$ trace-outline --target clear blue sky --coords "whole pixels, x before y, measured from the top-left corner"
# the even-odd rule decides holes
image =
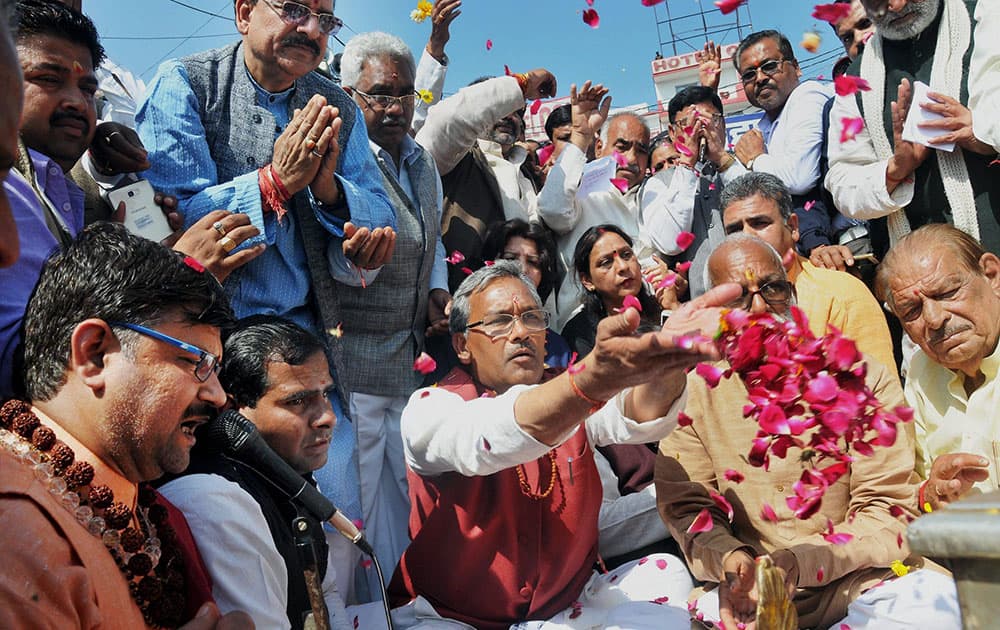
[[[463,0],[462,15],[452,24],[452,38],[447,49],[451,63],[445,92],[453,92],[481,74],[502,74],[505,63],[514,71],[539,67],[549,68],[558,78],[560,96],[568,93],[570,83],[591,79],[609,85],[616,106],[655,101],[649,63],[659,46],[657,18],[666,15],[662,6],[656,11],[637,0],[595,0],[594,7],[601,15],[600,28],[592,29],[582,22],[581,13],[587,6],[585,0]],[[95,21],[111,59],[149,82],[162,58],[177,57],[224,44],[237,37],[232,20],[215,18],[166,0],[84,0],[83,9]],[[813,3],[794,0],[748,0],[749,13],[754,29],[775,28],[786,33],[792,41],[806,77],[830,74],[832,54],[841,48],[828,25],[811,18]],[[418,25],[408,17],[417,0],[339,0],[335,12],[348,24],[339,37],[345,41],[354,33],[380,29],[401,36],[418,55],[430,32],[430,20]],[[187,4],[215,14],[232,16],[233,0],[182,0]],[[797,47],[803,32],[814,28],[823,36],[822,47],[815,56]],[[699,9],[699,0],[667,0],[674,16],[692,14]],[[485,40],[493,40],[493,49],[486,51]],[[710,9],[712,0],[701,0],[701,4]],[[331,40],[333,50],[341,50],[340,44]],[[735,34],[723,39],[736,42]],[[663,55],[673,54],[668,45]],[[184,42],[184,36],[197,36]]]

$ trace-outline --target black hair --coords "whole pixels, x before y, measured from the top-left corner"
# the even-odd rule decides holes
[[[20,42],[33,36],[42,35],[55,37],[67,40],[85,47],[90,51],[92,64],[95,70],[105,61],[105,52],[94,24],[88,17],[56,0],[17,0],[17,29],[16,40]]]
[[[573,257],[573,263],[578,281],[582,279],[583,274],[590,275],[590,258],[593,248],[601,237],[610,232],[619,235],[631,248],[633,244],[633,238],[621,228],[614,224],[601,224],[590,228],[582,234],[575,247]],[[608,316],[603,301],[596,291],[584,290],[584,308],[600,317]],[[643,307],[642,312],[644,317],[651,317],[655,314],[659,314],[661,309],[647,289],[643,282],[637,297]]]
[[[291,321],[275,315],[253,315],[240,320],[231,328],[223,332],[223,356],[219,378],[224,389],[233,399],[237,406],[254,408],[272,384],[267,380],[268,365],[273,362],[302,365],[317,353],[323,353],[329,362],[327,346],[319,337]]]
[[[495,260],[502,254],[507,243],[511,238],[520,237],[533,241],[536,245],[542,277],[538,292],[543,303],[559,284],[559,278],[556,242],[550,230],[539,223],[529,223],[521,219],[512,219],[507,221],[493,223],[488,229],[484,238],[482,253],[482,260]]]
[[[545,132],[550,141],[554,139],[553,135],[556,128],[572,123],[571,104],[564,104],[552,110],[546,119],[544,126]]]
[[[697,85],[686,87],[675,94],[670,100],[668,104],[668,114],[670,123],[674,123],[677,114],[685,108],[689,106],[705,103],[710,103],[721,115],[723,112],[723,105],[721,100],[715,90],[704,86]]]
[[[798,62],[794,54],[794,50],[788,38],[778,31],[769,29],[752,33],[741,41],[736,52],[733,56],[732,60],[737,72],[741,71],[739,64],[741,56],[746,49],[764,39],[774,39],[778,44],[779,50],[783,58],[797,67]]]
[[[832,70],[832,78],[835,79],[847,73],[848,70],[852,63],[853,63],[849,56],[844,56],[835,63]]]
[[[65,382],[73,331],[80,322],[91,318],[150,326],[169,319],[178,319],[185,323],[223,328],[233,322],[233,314],[219,282],[197,262],[159,244],[131,234],[121,224],[100,222],[87,227],[74,241],[47,261],[27,306],[23,324],[24,354],[24,378],[27,396],[32,400],[45,401],[53,398]],[[117,333],[124,347],[128,345],[128,330]]]

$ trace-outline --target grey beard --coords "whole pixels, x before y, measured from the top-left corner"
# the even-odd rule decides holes
[[[516,143],[517,139],[511,133],[504,131],[498,131],[494,130],[491,134],[491,140],[502,146],[511,146]]]
[[[902,14],[888,13],[881,18],[873,20],[879,33],[887,40],[898,41],[910,39],[918,35],[931,25],[937,15],[942,0],[924,0],[920,3],[908,3]],[[905,27],[895,28],[888,24],[891,20],[910,13],[917,13],[918,15],[915,21]]]

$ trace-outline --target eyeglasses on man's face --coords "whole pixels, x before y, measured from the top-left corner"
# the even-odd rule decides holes
[[[379,94],[369,94],[361,91],[355,88],[354,92],[361,96],[370,109],[377,111],[383,111],[391,108],[393,104],[399,104],[401,108],[406,109],[412,107],[418,94],[416,91],[402,96],[395,96]]]
[[[155,330],[141,325],[121,322],[108,322],[111,326],[124,328],[173,346],[198,357],[198,361],[194,364],[194,375],[199,382],[205,382],[220,369],[218,357],[198,347]]]
[[[780,69],[782,64],[786,62],[785,58],[778,60],[768,60],[756,67],[749,68],[740,74],[740,78],[743,84],[749,84],[756,81],[759,71],[769,77],[775,75]]]
[[[300,26],[306,23],[312,15],[317,18],[320,30],[327,35],[336,35],[343,25],[343,21],[332,13],[324,12],[313,12],[310,7],[300,3],[291,1],[279,2],[273,2],[269,0],[263,0],[285,23]]]
[[[749,310],[756,295],[760,295],[769,306],[776,307],[787,307],[794,298],[794,286],[789,281],[776,280],[767,283],[753,291],[743,286],[741,296],[726,305],[730,308]]]
[[[693,126],[699,118],[705,120],[709,125],[714,126],[722,122],[724,118],[723,114],[716,112],[709,114],[699,111],[694,115],[676,120],[675,125],[682,130]]]
[[[488,316],[481,320],[467,325],[467,329],[479,328],[479,330],[491,338],[496,338],[508,335],[512,332],[516,321],[520,321],[523,327],[530,332],[537,332],[546,330],[549,322],[549,313],[542,309],[532,309],[518,315],[503,313]]]

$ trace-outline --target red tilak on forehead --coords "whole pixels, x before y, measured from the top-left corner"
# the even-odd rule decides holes
[[[73,65],[73,70],[77,75],[81,75],[85,73],[85,69],[79,61],[74,60]]]

